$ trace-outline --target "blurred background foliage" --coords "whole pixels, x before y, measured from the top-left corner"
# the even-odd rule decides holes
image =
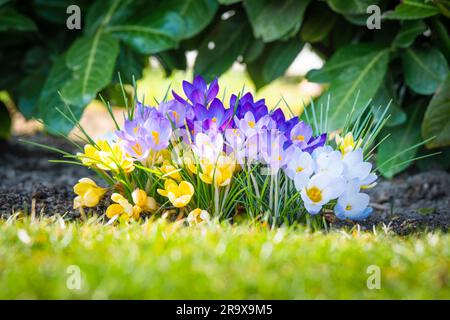
[[[436,166],[446,169],[450,162],[449,146],[450,142],[450,84],[449,75],[450,43],[449,34],[450,0],[406,0],[402,1],[374,0],[349,1],[345,0],[136,0],[104,0],[100,1],[74,0],[0,0],[0,89],[26,118],[41,119],[49,133],[67,134],[73,128],[56,109],[69,105],[75,116],[80,118],[86,106],[100,95],[113,102],[120,90],[118,73],[125,84],[133,84],[133,77],[140,79],[149,63],[149,57],[157,58],[167,76],[188,68],[186,53],[195,50],[197,54],[191,74],[202,74],[208,81],[226,72],[236,62],[243,64],[257,91],[281,77],[306,45],[326,62],[323,68],[307,72],[307,81],[323,84],[326,89],[316,102],[319,106],[331,101],[329,123],[332,129],[339,129],[351,109],[361,110],[370,101],[373,114],[390,102],[391,117],[381,137],[390,135],[378,150],[376,161],[380,163],[421,140],[436,136],[426,147],[443,151],[440,156],[416,163],[421,168]],[[415,147],[396,159],[396,163],[380,171],[388,178],[407,168],[406,161],[429,151]],[[65,23],[69,15],[65,10],[74,3],[81,8],[82,30],[68,30]],[[376,4],[382,12],[381,30],[366,28],[367,6]],[[7,137],[11,123],[8,108],[0,102],[0,137]]]

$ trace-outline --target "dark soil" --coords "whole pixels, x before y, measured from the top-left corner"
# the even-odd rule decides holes
[[[73,185],[82,177],[94,177],[90,171],[80,166],[54,163],[47,162],[51,159],[61,159],[59,154],[26,144],[13,137],[7,142],[0,143],[0,216],[6,218],[18,210],[30,215],[33,210],[37,214],[60,214],[71,220],[80,216],[78,211],[72,209],[74,194],[72,190]],[[407,172],[390,181],[380,179],[379,184],[373,189],[369,191],[375,211],[373,215],[365,221],[359,223],[362,229],[371,229],[375,225],[385,225],[398,234],[406,234],[424,230],[438,230],[448,231],[450,227],[450,173],[443,171],[436,170],[425,172]],[[74,151],[73,145],[61,139],[57,139],[41,134],[26,138],[32,141],[58,147],[68,151]],[[344,226],[352,226],[353,222],[344,222],[336,221],[332,224],[337,227]],[[98,213],[104,212],[104,206],[96,209]]]

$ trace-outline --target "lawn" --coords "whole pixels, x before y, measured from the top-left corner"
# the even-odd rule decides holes
[[[233,226],[227,224],[192,227],[186,227],[162,220],[116,226],[106,225],[93,218],[86,222],[65,222],[61,219],[39,219],[32,222],[27,218],[0,222],[0,298],[49,299],[81,298],[94,299],[114,298],[149,299],[179,298],[184,299],[342,299],[346,298],[357,299],[450,299],[450,236],[446,234],[425,234],[400,237],[379,229],[375,232],[360,233],[355,230],[310,233],[302,228],[282,228],[273,230],[245,223]],[[367,282],[373,264],[380,268],[380,289],[368,289]],[[81,273],[81,282],[74,278]]]

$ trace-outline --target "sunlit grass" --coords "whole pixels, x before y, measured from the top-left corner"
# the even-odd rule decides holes
[[[251,299],[270,298],[278,299],[331,298],[379,299],[390,298],[450,298],[450,236],[445,234],[426,234],[404,238],[384,233],[380,229],[377,234],[352,232],[310,233],[303,229],[283,228],[272,230],[243,223],[237,226],[224,224],[190,228],[160,220],[146,223],[117,226],[104,225],[93,219],[87,222],[66,222],[55,218],[32,221],[28,219],[0,222],[0,298],[136,298],[181,298],[188,299],[247,298]],[[379,266],[381,271],[381,290],[367,289],[367,268],[371,265]],[[79,267],[83,277],[81,290],[69,290],[67,284],[71,264]]]

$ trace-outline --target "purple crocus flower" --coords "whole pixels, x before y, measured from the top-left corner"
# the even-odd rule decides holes
[[[233,113],[233,109],[225,109],[225,108],[220,100],[216,98],[214,98],[209,108],[197,103],[194,107],[195,121],[200,121],[202,124],[202,128],[206,130],[218,130],[222,131],[229,126],[230,120]]]
[[[190,103],[184,99],[174,92],[173,93],[175,99],[184,104],[195,106],[197,103],[206,107],[217,95],[219,90],[219,87],[217,79],[215,79],[210,83],[209,88],[203,78],[198,74],[194,79],[193,83],[189,83],[188,81],[183,81],[183,90]]]
[[[291,142],[302,150],[310,153],[316,148],[325,144],[326,138],[326,134],[322,134],[317,137],[313,137],[313,132],[311,126],[302,121],[293,127],[290,133],[290,138]]]
[[[188,110],[185,105],[176,100],[170,100],[170,101],[163,103],[161,103],[158,107],[158,111],[163,115],[168,118],[171,122],[171,124],[177,128],[184,126],[185,118],[186,118],[186,114]]]
[[[236,115],[238,119],[242,119],[247,112],[252,112],[254,116],[256,121],[257,121],[264,116],[268,114],[268,109],[265,104],[265,100],[263,99],[256,101],[255,102],[251,93],[246,93],[238,101],[236,96],[233,94],[230,99],[230,108],[235,109],[236,107]]]

